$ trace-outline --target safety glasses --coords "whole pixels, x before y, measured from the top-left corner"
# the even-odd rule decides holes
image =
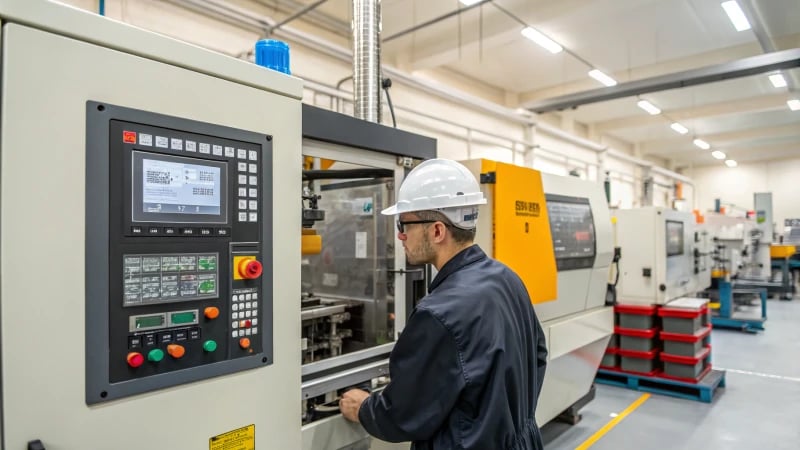
[[[399,233],[404,234],[405,234],[405,226],[407,225],[418,224],[433,223],[438,221],[436,220],[423,220],[405,221],[397,220],[396,223],[397,229]]]

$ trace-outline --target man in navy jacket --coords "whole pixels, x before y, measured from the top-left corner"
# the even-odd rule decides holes
[[[361,424],[374,437],[391,442],[412,441],[411,449],[471,449],[490,450],[543,449],[543,444],[534,415],[545,372],[547,352],[543,333],[526,289],[519,277],[505,265],[490,258],[474,243],[478,206],[486,202],[474,177],[464,166],[454,161],[435,159],[424,162],[412,171],[401,186],[397,204],[382,213],[398,216],[398,234],[410,264],[432,264],[438,272],[429,289],[429,294],[415,307],[390,356],[390,382],[382,392],[372,394],[356,389],[347,391],[339,402],[344,417]]]

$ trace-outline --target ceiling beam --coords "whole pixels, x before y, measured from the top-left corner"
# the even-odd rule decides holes
[[[535,113],[542,113],[573,108],[583,105],[639,95],[647,93],[680,88],[748,76],[775,70],[796,68],[800,66],[800,48],[786,50],[749,57],[734,61],[654,77],[620,84],[615,86],[589,90],[534,102],[527,104],[526,108]]]
[[[785,109],[787,108],[786,102],[790,99],[789,94],[784,93],[741,99],[676,110],[663,111],[671,120],[680,121],[712,117]],[[636,128],[665,123],[664,117],[659,115],[636,114],[635,116],[629,116],[595,123],[595,129],[601,133],[622,129]]]

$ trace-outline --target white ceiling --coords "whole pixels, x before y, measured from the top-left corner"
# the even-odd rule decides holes
[[[720,5],[723,0],[495,0],[382,44],[382,61],[409,71],[430,71],[444,77],[451,74],[474,81],[475,93],[513,108],[567,94],[597,89],[603,87],[586,75],[592,65],[611,75],[621,83],[719,64],[774,51],[800,48],[800,2],[796,0],[738,0],[750,17],[754,29],[737,32]],[[691,143],[695,135],[740,161],[757,161],[800,156],[800,111],[791,112],[785,101],[800,96],[800,68],[783,72],[793,90],[773,87],[765,74],[690,87],[640,95],[661,108],[664,114],[652,117],[636,106],[637,99],[632,97],[579,106],[567,113],[545,113],[557,116],[557,120],[573,120],[586,124],[594,140],[605,134],[629,143],[639,155],[661,157],[678,167],[687,165],[722,164]],[[382,0],[383,39],[464,7],[456,0]],[[347,34],[351,17],[351,0],[330,0],[302,19],[336,28],[340,34]],[[520,35],[523,25],[494,6],[493,2],[561,44],[567,51],[553,55]],[[275,7],[277,19],[317,0],[250,0]],[[670,120],[678,120],[691,131],[681,136],[669,128]]]

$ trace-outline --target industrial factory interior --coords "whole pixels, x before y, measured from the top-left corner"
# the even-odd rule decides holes
[[[800,4],[796,0],[0,0],[0,450],[517,450],[800,449],[800,342],[795,335],[800,318]]]

